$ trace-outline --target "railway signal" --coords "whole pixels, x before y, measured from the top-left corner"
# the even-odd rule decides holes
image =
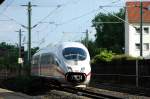
[[[24,46],[21,46],[21,58],[24,58]]]
[[[18,63],[21,64],[24,62],[24,53],[25,55],[24,50],[24,46],[21,46],[20,51],[20,55],[18,59]]]

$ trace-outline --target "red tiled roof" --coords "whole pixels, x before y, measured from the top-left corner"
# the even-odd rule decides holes
[[[129,23],[139,23],[140,21],[140,2],[138,1],[134,1],[136,2],[126,2],[127,10],[128,19]],[[150,23],[150,10],[148,10],[148,7],[150,7],[150,1],[143,1],[143,22],[148,23]]]

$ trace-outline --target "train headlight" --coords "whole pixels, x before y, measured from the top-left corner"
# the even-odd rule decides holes
[[[68,72],[72,72],[72,68],[70,67],[68,67]]]

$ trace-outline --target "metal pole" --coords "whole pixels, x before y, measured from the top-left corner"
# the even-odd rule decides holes
[[[32,11],[31,6],[31,2],[29,2],[28,5],[28,62],[29,70],[29,74],[30,74],[31,60],[31,9]]]
[[[21,28],[19,31],[19,58],[21,58]]]
[[[19,31],[19,58],[21,58],[21,28]],[[19,63],[19,76],[21,76],[21,63]]]
[[[139,71],[138,66],[139,68],[138,63],[138,59],[136,59],[136,86],[138,89],[139,83]]]
[[[143,54],[143,35],[142,31],[143,19],[143,10],[142,12],[143,7],[142,9],[143,5],[142,0],[140,2],[140,55],[142,58]]]
[[[88,41],[89,39],[88,34],[88,30],[86,30],[86,47],[88,47]]]

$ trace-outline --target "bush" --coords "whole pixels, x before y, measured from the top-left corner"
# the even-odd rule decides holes
[[[91,62],[92,64],[104,62],[118,61],[124,61],[128,60],[126,61],[131,60],[136,60],[136,59],[140,60],[143,58],[138,58],[123,54],[119,55],[115,55],[115,54],[111,52],[113,51],[109,51],[105,49],[103,50],[102,51],[101,49],[100,54],[96,55]]]
[[[114,55],[112,59],[112,60],[116,61],[116,60],[120,61],[119,60],[121,61],[130,60],[135,60],[140,58],[133,57],[128,55],[123,54],[121,55]]]
[[[113,55],[112,51],[102,50],[104,51],[99,52],[101,53],[95,56],[93,61],[94,63],[105,62],[110,62],[112,60],[113,56]]]

